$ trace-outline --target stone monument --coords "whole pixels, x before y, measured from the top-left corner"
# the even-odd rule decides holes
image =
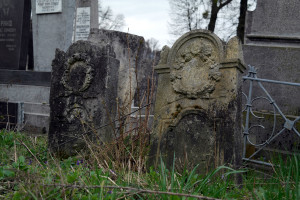
[[[140,36],[130,34],[123,32],[109,30],[99,29],[91,29],[91,33],[89,39],[89,40],[99,44],[105,45],[106,44],[111,44],[114,48],[116,53],[116,57],[120,62],[120,66],[119,71],[120,69],[118,80],[119,83],[118,88],[118,97],[120,98],[120,102],[124,103],[130,100],[130,93],[134,95],[137,85],[136,77],[135,70],[137,69],[141,71],[147,71],[146,69],[142,69],[142,64],[144,60],[145,42],[144,38]],[[129,102],[130,106],[131,102]]]
[[[57,50],[55,58],[52,65],[53,69],[51,82],[50,103],[50,118],[49,141],[49,146],[52,151],[57,153],[64,157],[72,155],[81,150],[86,145],[85,140],[96,138],[103,142],[113,137],[114,129],[114,122],[109,120],[115,118],[117,106],[116,101],[117,95],[118,71],[120,63],[116,58],[113,48],[109,45],[98,45],[88,41],[78,41],[70,46],[67,52]]]
[[[235,167],[241,165],[241,141],[242,137],[241,124],[241,73],[243,73],[245,68],[243,64],[241,45],[237,38],[232,38],[225,47],[219,38],[214,34],[205,30],[195,30],[185,34],[176,41],[172,48],[165,46],[162,51],[159,63],[155,68],[158,75],[158,86],[157,90],[154,114],[154,137],[153,144],[150,155],[157,162],[161,154],[167,166],[171,167],[173,162],[174,154],[176,159],[176,165],[184,163],[191,167],[195,166],[199,163],[199,171],[204,173],[215,168],[217,166],[228,163]]]
[[[99,8],[98,4],[98,0],[79,0],[81,1],[77,1],[76,12],[75,26],[74,35],[74,41],[83,40],[87,40],[90,33],[90,29],[93,28],[99,28],[99,19],[98,8]]]
[[[73,27],[73,23],[75,15],[75,0],[56,0],[52,1],[42,0],[32,0],[32,20],[33,34],[34,64],[34,70],[36,71],[51,72],[51,63],[55,56],[55,49],[58,48],[66,51],[72,43]]]
[[[260,78],[300,83],[300,73],[299,69],[300,61],[300,14],[299,16],[300,5],[298,0],[280,1],[282,0],[258,0],[257,5],[255,10],[251,12],[247,12],[245,30],[245,43],[243,47],[244,56],[246,64],[257,68],[257,76]],[[300,96],[300,88],[291,86],[263,83],[264,86],[279,106],[283,113],[287,115],[293,120],[300,115],[300,106],[299,102]],[[265,117],[265,119],[261,119],[262,124],[265,128],[261,128],[251,132],[255,134],[253,142],[258,144],[266,141],[272,132],[274,121],[274,111],[272,106],[268,101],[260,100],[256,100],[252,108],[256,115]],[[291,150],[297,147],[300,141],[296,134],[285,132],[283,137],[279,137],[267,147],[283,150]],[[256,98],[265,95],[256,83],[253,90]],[[276,132],[282,129],[283,120],[278,116],[275,128]],[[245,83],[244,92],[248,94],[247,88]]]
[[[25,0],[21,1],[15,0],[2,0],[0,3],[0,69],[17,70],[26,70],[27,53],[27,49],[29,37],[30,19],[30,15],[31,7],[30,0]]]
[[[300,6],[299,1],[295,0],[286,1],[274,0],[258,0],[255,12],[247,12],[245,32],[245,43],[243,46],[245,61],[245,63],[254,66],[258,69],[259,77],[269,79],[293,82],[300,82],[300,74],[299,69],[300,59],[299,55],[300,51],[300,17],[299,12]],[[300,95],[297,88],[276,85],[276,87],[267,87],[268,91],[278,96],[277,103],[283,106],[285,112],[288,112],[293,115],[300,115],[300,108],[298,102]],[[262,104],[260,108],[261,109],[265,108]]]
[[[155,94],[157,76],[153,74],[153,66],[157,64],[159,59],[159,53],[157,53],[148,48],[143,37],[123,32],[100,29],[92,29],[88,40],[101,45],[110,44],[115,49],[116,57],[120,62],[118,81],[118,93],[119,105],[122,109],[122,116],[132,112],[131,116],[135,118],[139,116],[144,119],[147,117],[149,121],[149,128],[153,120],[152,109],[149,113],[147,110],[150,106],[145,107],[139,111],[139,107],[143,107],[145,105],[150,103],[151,94]],[[153,77],[153,86],[151,82]]]

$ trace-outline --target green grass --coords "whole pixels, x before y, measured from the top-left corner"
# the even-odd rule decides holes
[[[0,199],[175,199],[196,199],[195,196],[203,196],[212,198],[229,199],[300,199],[299,166],[300,157],[296,155],[283,160],[281,157],[274,159],[274,163],[279,167],[274,167],[273,172],[268,174],[249,169],[235,170],[225,166],[221,166],[206,175],[197,174],[197,166],[192,170],[185,169],[180,173],[175,170],[175,162],[171,169],[167,169],[161,159],[159,169],[151,168],[147,170],[140,171],[126,166],[115,168],[114,162],[108,163],[105,168],[95,160],[79,156],[61,160],[54,158],[47,154],[47,138],[43,136],[35,137],[13,132],[9,132],[2,130],[0,133]],[[233,178],[236,174],[243,176],[243,185],[236,185]]]

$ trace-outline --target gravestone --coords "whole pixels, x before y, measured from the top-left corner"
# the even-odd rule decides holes
[[[66,51],[72,43],[73,30],[73,26],[75,15],[76,1],[72,0],[55,0],[51,1],[45,0],[32,0],[32,25],[33,37],[34,71],[51,72],[51,63],[55,56],[55,49],[58,48]]]
[[[241,44],[237,38],[232,38],[225,46],[217,36],[209,31],[201,30],[195,30],[185,34],[176,41],[172,48],[165,46],[162,51],[160,62],[155,68],[158,75],[158,85],[155,104],[154,117],[154,138],[150,156],[157,164],[160,154],[169,168],[172,167],[174,155],[176,160],[175,162],[177,166],[187,164],[188,167],[193,167],[199,164],[199,171],[205,173],[213,169],[217,166],[230,163],[233,167],[238,167],[241,163],[241,74],[244,70]]]
[[[81,8],[77,8],[76,15],[75,35],[75,41],[82,40],[87,40],[90,32],[90,7],[79,7]]]
[[[135,69],[138,69],[138,71],[148,71],[142,68],[142,64],[144,59],[143,55],[145,50],[145,42],[143,37],[122,32],[109,30],[99,29],[91,29],[89,40],[93,42],[101,45],[110,44],[114,47],[116,54],[116,59],[120,60],[120,64],[118,82],[118,95],[121,103],[127,102],[130,98],[130,93],[134,95],[137,86],[136,77],[140,77],[135,75]],[[129,106],[131,103],[129,101]]]
[[[109,45],[98,45],[88,41],[78,41],[70,46],[67,52],[57,50],[55,58],[52,65],[53,69],[51,82],[50,103],[50,118],[49,141],[49,146],[52,151],[57,153],[64,157],[72,155],[78,151],[82,150],[85,145],[84,137],[91,139],[99,138],[103,141],[109,140],[113,136],[114,130],[114,124],[110,119],[114,119],[116,112],[117,104],[116,106],[119,62],[116,58],[113,48]]]
[[[26,70],[27,49],[29,37],[30,21],[30,17],[31,7],[30,0],[25,0],[21,1],[17,0],[1,0],[0,3],[0,69],[19,70]]]
[[[55,49],[58,48],[65,52],[75,39],[74,29],[76,26],[76,13],[80,14],[82,12],[76,12],[77,8],[79,9],[84,8],[90,10],[90,28],[97,27],[98,29],[98,0],[80,0],[76,1],[72,0],[56,0],[52,1],[44,0],[32,0],[32,19],[34,44],[34,55],[35,71],[42,71],[51,72],[51,63],[55,56]],[[86,17],[87,11],[84,12],[85,19],[80,18],[80,22],[83,22],[82,26],[86,26]],[[81,31],[90,30],[83,27],[84,30],[78,30]]]
[[[300,73],[299,69],[300,61],[300,14],[299,16],[300,5],[298,0],[291,0],[287,1],[277,0],[258,0],[257,5],[255,10],[251,12],[247,12],[245,28],[245,43],[243,47],[244,56],[246,64],[257,68],[257,76],[260,78],[300,83]],[[263,83],[263,85],[275,101],[279,106],[283,113],[289,115],[290,119],[293,120],[300,115],[300,106],[299,102],[300,96],[300,88],[284,85]],[[267,140],[272,132],[274,121],[274,111],[272,106],[268,101],[260,100],[256,100],[253,104],[252,108],[258,116],[262,116],[266,118],[259,121],[265,128],[261,128],[251,131],[255,135],[252,141],[255,143],[261,143]],[[283,137],[279,137],[267,147],[276,148],[282,150],[291,150],[295,148],[300,144],[298,136],[294,133],[290,134],[286,131],[283,135]],[[265,96],[262,90],[254,83],[254,97]],[[282,129],[283,120],[277,117],[275,126],[276,132]],[[246,83],[243,91],[248,94]],[[297,126],[299,127],[299,121]]]
[[[93,28],[99,28],[98,9],[98,0],[80,0],[77,5],[76,14],[74,39],[75,41],[82,40],[87,40],[90,33],[90,29]]]
[[[152,127],[153,117],[153,106],[144,106],[155,100],[152,99],[156,92],[157,78],[155,74],[153,74],[153,66],[157,64],[159,59],[159,53],[152,51],[147,45],[143,37],[123,32],[100,29],[92,29],[88,40],[101,45],[109,44],[114,47],[117,59],[120,60],[120,64],[118,80],[118,93],[119,105],[122,109],[122,115],[126,115],[130,113],[132,118],[130,125],[134,124],[138,124],[136,118],[142,118],[143,120],[147,118],[149,128]],[[144,108],[139,111],[139,107],[143,107]],[[147,110],[151,107],[150,112]]]

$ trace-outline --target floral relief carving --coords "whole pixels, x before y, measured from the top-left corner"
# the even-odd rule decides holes
[[[207,39],[203,38],[198,38],[187,42],[179,49],[176,55],[175,60],[172,66],[171,73],[170,75],[172,84],[174,90],[179,93],[187,96],[187,97],[192,99],[197,98],[207,98],[215,89],[216,82],[220,81],[221,75],[219,69],[220,67],[218,55],[218,51],[211,41]]]
[[[71,58],[69,58],[65,64],[65,70],[61,81],[64,86],[66,90],[72,93],[77,93],[82,92],[88,89],[92,81],[93,77],[93,69],[90,64],[90,59],[86,54],[82,54],[76,53],[78,54],[74,54]]]

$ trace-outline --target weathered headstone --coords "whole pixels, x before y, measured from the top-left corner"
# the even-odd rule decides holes
[[[176,158],[176,164],[184,163],[191,167],[199,164],[199,172],[206,172],[217,166],[227,163],[238,166],[241,162],[241,74],[244,70],[242,54],[240,42],[237,38],[232,38],[225,47],[220,39],[214,34],[208,31],[202,30],[196,30],[185,34],[177,40],[171,49],[165,45],[161,54],[161,58],[159,63],[155,69],[158,74],[158,85],[155,104],[154,129],[153,131],[155,135],[151,152],[152,159],[158,159],[160,154],[170,168],[173,162],[174,154]]]
[[[133,98],[137,86],[135,70],[146,71],[146,69],[142,69],[143,58],[144,60],[143,54],[145,50],[144,38],[140,36],[130,34],[123,32],[109,30],[99,29],[92,29],[89,39],[91,41],[103,45],[107,44],[111,44],[114,48],[116,53],[116,58],[120,61],[120,65],[118,81],[119,82],[118,87],[118,96],[120,99],[120,103],[127,102],[130,98],[130,92]],[[131,102],[128,103],[131,104]]]
[[[153,73],[153,66],[157,64],[159,59],[159,55],[155,55],[156,52],[153,52],[147,45],[143,37],[123,32],[100,29],[92,29],[88,40],[103,45],[109,44],[114,47],[117,59],[120,60],[120,64],[118,80],[118,98],[119,106],[122,111],[119,115],[124,116],[131,113],[132,121],[127,123],[130,130],[134,124],[137,125],[136,118],[143,118],[139,122],[143,121],[147,119],[148,127],[152,127],[153,117],[153,106],[148,103],[153,102],[153,97],[156,90],[156,77]],[[143,107],[141,110],[138,108]],[[151,108],[149,113],[150,106]]]
[[[27,51],[28,42],[29,38],[30,18],[31,7],[30,0],[25,0],[21,1],[17,0],[1,0],[0,3],[0,69],[19,70],[19,69],[24,70],[26,69]]]
[[[55,58],[52,65],[53,69],[51,82],[50,103],[50,118],[49,145],[51,150],[58,153],[62,156],[69,156],[81,150],[86,144],[84,140],[85,135],[88,139],[96,138],[104,141],[110,139],[114,131],[114,123],[108,119],[114,119],[116,112],[117,105],[116,104],[119,62],[115,57],[114,49],[109,45],[97,45],[87,41],[78,41],[70,46],[67,52],[57,50]]]
[[[299,15],[300,5],[298,0],[291,0],[287,1],[277,0],[258,0],[256,10],[247,13],[245,31],[245,43],[243,47],[244,56],[246,64],[257,68],[258,76],[260,78],[300,83],[300,73],[299,69],[300,61],[300,13]],[[294,87],[276,84],[276,86],[272,84],[264,83],[264,86],[279,106],[282,112],[289,115],[293,119],[300,115],[300,107],[299,100],[300,98],[299,87]],[[252,109],[260,116],[264,115],[265,119],[260,119],[261,124],[265,127],[250,131],[255,135],[253,142],[258,144],[266,141],[272,132],[274,122],[273,107],[268,101],[262,99],[254,101]],[[291,150],[298,147],[299,139],[296,134],[289,134],[286,132],[283,137],[276,138],[268,147],[284,150]],[[255,84],[253,89],[255,97],[265,96],[262,90]],[[279,131],[282,127],[283,120],[277,117],[275,129]],[[248,94],[246,83],[243,91]]]

